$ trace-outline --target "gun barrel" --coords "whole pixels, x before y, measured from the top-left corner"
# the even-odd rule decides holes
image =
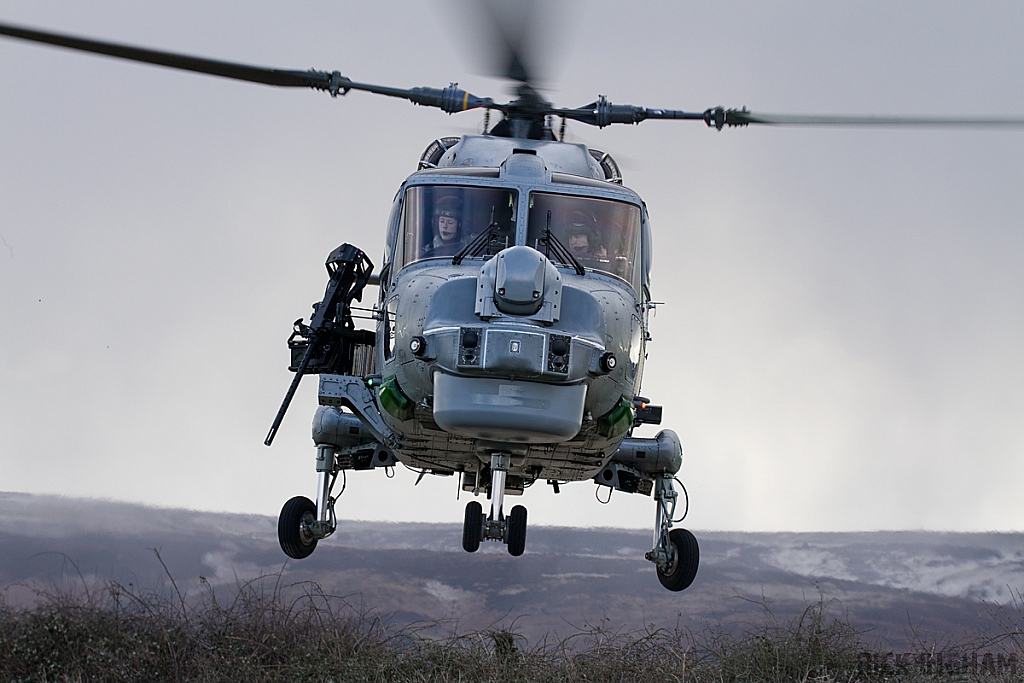
[[[301,363],[298,367],[277,414],[264,442],[265,446],[271,446],[284,417],[311,359],[316,346],[315,340],[311,340],[310,344],[307,347]]]

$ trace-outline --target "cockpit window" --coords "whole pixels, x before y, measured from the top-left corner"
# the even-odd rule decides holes
[[[530,195],[530,202],[527,245],[536,248],[543,243],[547,228],[569,250],[584,267],[612,274],[637,286],[641,216],[640,209],[635,205],[613,200],[535,192]]]
[[[507,189],[446,185],[418,185],[407,188],[405,195],[402,223],[402,266],[427,258],[443,257],[450,259],[482,232],[489,229],[493,233],[491,240],[504,246],[515,245],[515,231],[517,191]]]

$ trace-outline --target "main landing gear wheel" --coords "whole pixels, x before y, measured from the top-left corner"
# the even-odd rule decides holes
[[[285,554],[294,559],[302,559],[307,557],[314,551],[317,544],[317,540],[310,531],[310,527],[316,520],[317,512],[315,504],[305,497],[297,496],[287,501],[283,507],[279,517],[278,532],[280,545]]]
[[[669,567],[669,572],[664,572],[658,567],[657,572],[659,580],[664,587],[672,591],[681,591],[691,585],[697,573],[699,562],[699,547],[696,539],[692,533],[684,529],[674,529],[669,532],[669,539],[674,548],[674,560]]]
[[[464,550],[471,553],[477,551],[480,545],[483,527],[483,518],[482,507],[480,503],[476,501],[470,501],[466,507],[462,542]]]
[[[509,555],[518,556],[522,555],[525,549],[527,524],[527,510],[524,506],[518,505],[513,507],[507,520],[507,542]]]

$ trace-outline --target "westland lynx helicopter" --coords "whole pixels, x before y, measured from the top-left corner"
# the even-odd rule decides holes
[[[379,271],[359,248],[345,243],[327,257],[328,285],[308,324],[297,320],[288,341],[294,378],[265,442],[271,444],[302,376],[319,374],[319,404],[313,423],[318,483],[314,501],[300,495],[286,502],[279,517],[279,540],[286,555],[303,559],[337,529],[335,482],[343,472],[404,464],[425,474],[460,477],[462,490],[489,498],[487,507],[473,499],[465,507],[463,548],[474,553],[484,541],[502,542],[513,556],[525,552],[528,510],[517,504],[506,513],[503,499],[541,481],[553,486],[589,479],[611,490],[654,496],[654,545],[647,555],[664,587],[677,592],[691,585],[699,565],[699,546],[690,531],[674,527],[678,495],[674,485],[683,460],[679,437],[667,428],[651,439],[632,436],[636,426],[661,423],[662,410],[640,395],[651,309],[652,229],[641,196],[624,186],[616,161],[602,151],[566,142],[555,122],[569,120],[597,127],[655,119],[697,120],[712,128],[753,125],[938,125],[1021,126],[1024,120],[762,115],[719,107],[693,112],[611,104],[604,96],[581,108],[559,108],[540,96],[517,48],[509,46],[504,76],[517,83],[515,98],[504,103],[473,95],[456,87],[403,89],[355,82],[337,72],[277,70],[138,48],[1,24],[0,35],[271,86],[314,88],[338,96],[356,90],[400,98],[451,113],[484,110],[484,134],[434,140],[421,155],[418,169],[401,184],[386,224],[386,248]],[[355,327],[366,286],[378,286],[374,331]],[[491,112],[501,116],[491,128]]]

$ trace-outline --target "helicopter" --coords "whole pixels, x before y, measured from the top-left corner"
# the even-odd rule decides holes
[[[672,480],[682,456],[677,437],[665,430],[657,439],[633,439],[631,427],[661,419],[639,395],[651,302],[644,252],[651,253],[650,227],[641,198],[624,187],[615,162],[604,153],[560,140],[555,118],[601,127],[658,118],[700,121],[713,128],[761,124],[1018,125],[1008,120],[871,119],[769,116],[720,107],[693,112],[615,105],[602,98],[577,109],[557,108],[544,100],[526,78],[509,77],[520,84],[513,100],[502,104],[452,87],[404,90],[353,82],[335,72],[284,72],[223,63],[68,39],[64,46],[248,80],[324,90],[335,96],[355,89],[402,98],[451,113],[473,109],[494,112],[503,118],[481,136],[437,140],[421,155],[420,169],[403,183],[388,227],[388,247],[379,274],[373,274],[368,257],[349,245],[327,259],[331,283],[309,324],[297,323],[290,343],[296,380],[309,373],[319,373],[321,408],[315,419],[319,480],[316,502],[293,498],[281,513],[281,542],[294,557],[307,554],[335,528],[331,483],[344,469],[403,463],[442,476],[460,475],[463,490],[490,494],[489,516],[474,501],[467,505],[463,542],[468,551],[482,540],[502,541],[516,555],[525,545],[525,510],[504,516],[503,497],[541,480],[558,484],[596,478],[619,490],[654,491],[658,515],[652,557],[667,588],[689,583],[698,566],[696,544],[671,527]],[[374,335],[357,334],[349,323],[363,287],[374,284],[379,288]],[[433,232],[446,211],[468,235],[457,252],[439,255]],[[607,328],[609,315],[622,325],[604,335],[572,326],[571,315],[592,318],[581,292],[598,301]],[[525,393],[532,387],[574,387],[571,401],[542,396],[557,410],[525,411]],[[486,293],[478,309],[438,310],[462,297],[470,282]],[[468,388],[472,379],[494,384],[497,401],[489,404]],[[11,36],[56,43],[54,34],[6,32]],[[582,235],[603,247],[574,254]],[[649,469],[644,459],[656,452],[658,464]],[[441,438],[445,445],[410,446]]]

